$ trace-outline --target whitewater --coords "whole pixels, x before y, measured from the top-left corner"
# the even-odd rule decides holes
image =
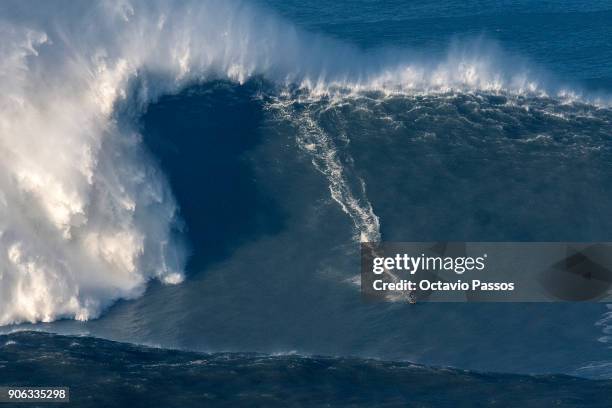
[[[530,109],[524,98],[542,102],[541,111],[569,116],[573,113],[558,113],[561,108],[576,102],[588,107],[587,112],[606,109],[607,102],[562,86],[524,61],[511,58],[483,39],[450,47],[445,58],[438,60],[419,57],[407,50],[364,51],[350,45],[300,30],[270,12],[240,1],[104,1],[93,4],[56,1],[41,3],[34,8],[19,2],[5,1],[0,6],[0,150],[3,159],[0,166],[0,325],[24,322],[49,322],[61,318],[84,320],[96,318],[116,300],[140,297],[152,278],[167,284],[180,284],[185,277],[185,265],[189,254],[183,241],[178,206],[165,175],[144,147],[141,134],[120,122],[115,111],[116,104],[129,100],[135,117],[163,95],[179,92],[189,85],[220,79],[242,84],[258,76],[274,84],[275,94],[268,98],[266,109],[298,127],[296,142],[328,182],[331,197],[352,220],[356,241],[369,242],[381,240],[380,221],[369,201],[365,182],[350,171],[352,159],[318,123],[316,119],[352,100],[361,101],[371,109],[392,98],[490,94],[507,96],[508,103]]]

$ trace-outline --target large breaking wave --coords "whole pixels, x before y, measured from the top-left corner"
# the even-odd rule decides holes
[[[294,104],[322,99],[335,101],[373,92],[379,97],[436,93],[475,92],[557,98],[569,102],[578,96],[552,84],[525,64],[509,63],[507,56],[482,42],[452,48],[444,60],[431,61],[408,52],[387,51],[365,52],[351,46],[301,31],[269,13],[238,1],[152,1],[81,3],[56,1],[37,4],[36,8],[17,2],[3,2],[0,24],[0,151],[2,155],[0,178],[0,325],[18,322],[50,321],[63,317],[85,320],[98,316],[112,301],[141,295],[149,278],[172,284],[183,280],[186,253],[178,237],[177,206],[163,174],[142,146],[140,135],[121,123],[113,112],[116,104],[131,97],[130,86],[137,77],[141,86],[132,104],[137,113],[162,94],[176,92],[190,84],[215,79],[226,79],[240,83],[258,75],[275,84],[278,93],[268,107],[296,123],[298,143],[328,180],[331,194],[353,221],[358,239],[369,241],[380,239],[379,221],[367,199],[365,184],[360,180],[347,180],[334,143],[313,119],[318,108],[295,110]]]

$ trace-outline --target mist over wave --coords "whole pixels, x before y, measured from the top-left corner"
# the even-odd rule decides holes
[[[543,97],[553,94],[570,101],[577,96],[529,70],[528,64],[508,63],[508,57],[485,42],[454,46],[443,61],[432,61],[399,51],[364,52],[347,44],[300,31],[269,12],[239,1],[125,1],[90,3],[54,1],[32,5],[19,2],[2,3],[0,58],[0,169],[0,325],[21,322],[51,321],[63,317],[84,320],[95,318],[116,299],[141,296],[150,278],[171,284],[182,282],[187,254],[181,241],[177,206],[164,175],[142,146],[141,136],[116,118],[114,105],[130,97],[132,79],[138,78],[141,84],[133,108],[138,113],[163,94],[177,92],[187,85],[212,79],[226,79],[240,83],[259,75],[279,86],[279,96],[271,108],[297,122],[301,131],[298,141],[303,150],[312,154],[314,165],[329,179],[331,195],[352,219],[360,240],[380,239],[379,221],[366,197],[366,188],[361,180],[347,181],[333,141],[320,131],[308,110],[294,111],[293,102],[332,97],[342,98],[375,91],[378,96],[421,93],[486,92]]]

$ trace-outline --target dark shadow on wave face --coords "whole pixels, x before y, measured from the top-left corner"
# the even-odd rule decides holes
[[[185,232],[192,252],[186,269],[190,273],[200,271],[209,263],[224,259],[240,244],[261,235],[277,233],[282,227],[283,217],[273,199],[258,189],[253,168],[247,156],[261,141],[260,126],[263,116],[261,103],[254,98],[263,85],[255,80],[242,86],[223,81],[215,81],[189,88],[176,95],[165,96],[148,106],[146,113],[140,118],[145,145],[157,159],[167,177],[180,208],[180,216],[185,225]]]

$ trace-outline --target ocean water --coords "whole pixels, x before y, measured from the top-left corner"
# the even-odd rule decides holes
[[[559,375],[532,376],[505,374],[480,374],[462,370],[428,367],[407,363],[340,357],[304,357],[296,355],[264,355],[253,353],[225,353],[209,354],[150,348],[87,337],[70,337],[31,332],[23,332],[9,336],[0,336],[3,346],[2,362],[3,370],[14,379],[15,384],[31,384],[33,379],[42,383],[57,383],[56,373],[62,371],[64,382],[72,385],[69,405],[89,407],[116,406],[117,402],[134,407],[162,406],[167,407],[202,406],[236,407],[339,406],[407,406],[430,407],[516,406],[535,407],[549,406],[570,407],[606,407],[611,381],[595,381]],[[88,376],[81,375],[86,369]]]
[[[0,147],[4,158],[0,166],[0,376],[6,384],[48,383],[63,379],[77,405],[107,405],[125,393],[136,405],[159,399],[159,389],[169,388],[183,399],[163,398],[164,405],[196,404],[202,394],[218,405],[343,406],[479,406],[610,406],[612,309],[606,304],[368,304],[361,301],[358,283],[360,241],[610,241],[612,199],[612,41],[610,2],[501,2],[259,1],[47,3],[6,2],[1,5],[0,31],[5,39],[0,47]],[[41,376],[28,380],[23,373],[32,369]],[[90,371],[91,383],[75,373]]]

